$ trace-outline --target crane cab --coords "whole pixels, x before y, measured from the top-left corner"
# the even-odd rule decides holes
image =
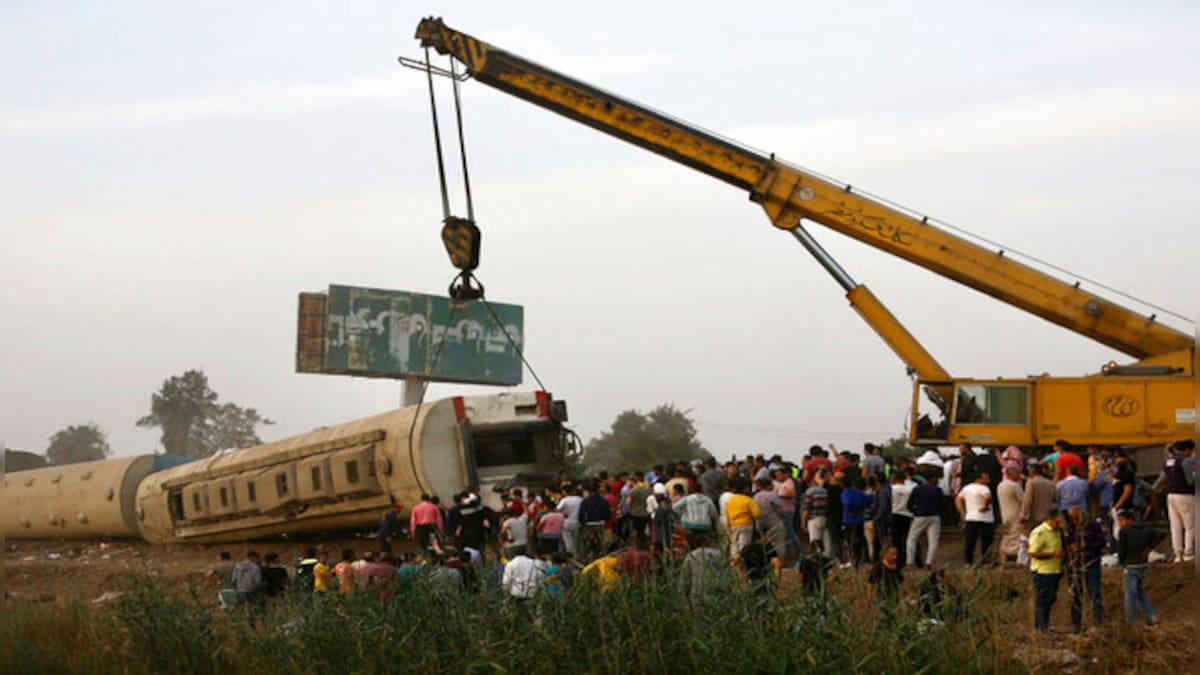
[[[1195,435],[1194,381],[1190,374],[1180,373],[1174,376],[1100,375],[1073,378],[1044,376],[1019,379],[929,381],[919,380],[915,383],[909,441],[916,445],[956,445],[962,443],[993,446],[1016,445],[1026,447],[1051,444],[1057,439],[1065,439],[1074,444],[1117,445],[1145,445],[1150,438],[1165,441]],[[944,411],[930,409],[921,396],[928,388],[953,389]]]

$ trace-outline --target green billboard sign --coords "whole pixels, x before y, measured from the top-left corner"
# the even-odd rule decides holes
[[[376,377],[399,378],[417,376],[426,380],[516,386],[522,379],[521,357],[513,345],[523,348],[523,307],[489,302],[495,316],[482,301],[455,301],[445,297],[400,291],[330,285],[324,304],[323,363],[306,371]]]

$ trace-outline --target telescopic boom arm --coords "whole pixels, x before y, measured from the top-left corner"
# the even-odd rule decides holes
[[[850,186],[837,185],[792,166],[529,61],[447,27],[440,19],[428,18],[421,21],[416,34],[423,44],[458,60],[479,81],[705,173],[749,192],[750,199],[763,207],[773,225],[792,232],[805,218],[902,258],[1141,360],[1194,348],[1193,337],[1070,284],[854,192]]]

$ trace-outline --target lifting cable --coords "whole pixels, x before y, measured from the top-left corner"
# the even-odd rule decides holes
[[[458,75],[455,59],[450,58],[450,71],[433,67],[430,57],[430,48],[426,47],[424,51],[425,58],[424,67],[419,69],[426,71],[430,100],[438,171],[444,218],[451,219],[449,196],[433,77],[435,73],[448,77],[452,81],[459,148],[461,161],[468,220],[474,223],[474,214],[467,159],[459,82],[467,77]],[[465,270],[458,278],[469,284],[474,283],[473,288],[477,290],[477,296],[470,298],[482,301],[490,316],[542,390],[546,390],[544,384],[525,356],[523,351],[504,327],[502,322],[490,303],[486,299],[482,282]],[[401,63],[408,67],[415,67],[411,60],[401,59]],[[441,343],[435,356],[440,353]]]
[[[440,131],[433,80],[433,72],[430,60],[429,48],[425,47],[425,60],[432,116],[433,129],[443,211],[443,218],[450,218],[450,209],[447,182],[445,172]]]
[[[468,220],[474,222],[474,216],[472,196],[471,192],[462,118],[462,109],[459,84],[454,59],[450,59],[451,75],[454,97],[458,136],[462,166],[463,178]],[[443,198],[445,201],[445,184],[444,179],[442,184]],[[432,86],[432,72],[429,77]],[[439,148],[439,164],[440,162],[440,146]],[[428,47],[426,53],[428,57]]]
[[[433,77],[435,73],[452,79],[458,140],[460,154],[467,211],[467,221],[474,227],[474,212],[466,150],[459,81],[467,76],[459,76],[453,58],[449,72],[432,66],[429,48],[425,47],[424,66],[402,57],[400,63],[407,67],[424,70],[427,76],[443,217],[444,223],[455,219],[451,214],[449,193]],[[426,372],[431,377],[436,370],[449,329],[457,315],[463,311],[463,301],[480,300],[494,322],[537,383],[541,390],[546,391],[545,386],[517,343],[505,328],[503,322],[485,297],[483,284],[467,269],[463,269],[451,284],[450,293],[452,299],[450,312],[442,329],[442,338],[438,343]],[[423,379],[408,434],[409,459],[414,480],[422,493],[427,492],[419,476],[415,460],[414,436],[416,427],[429,385],[429,380]],[[454,286],[457,281],[463,282],[461,286]],[[428,338],[434,339],[432,332]]]

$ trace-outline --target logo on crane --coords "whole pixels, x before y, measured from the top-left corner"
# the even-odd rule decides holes
[[[1102,403],[1102,409],[1108,416],[1120,418],[1130,417],[1138,413],[1140,409],[1140,403],[1137,399],[1127,395],[1121,394],[1107,397]]]

